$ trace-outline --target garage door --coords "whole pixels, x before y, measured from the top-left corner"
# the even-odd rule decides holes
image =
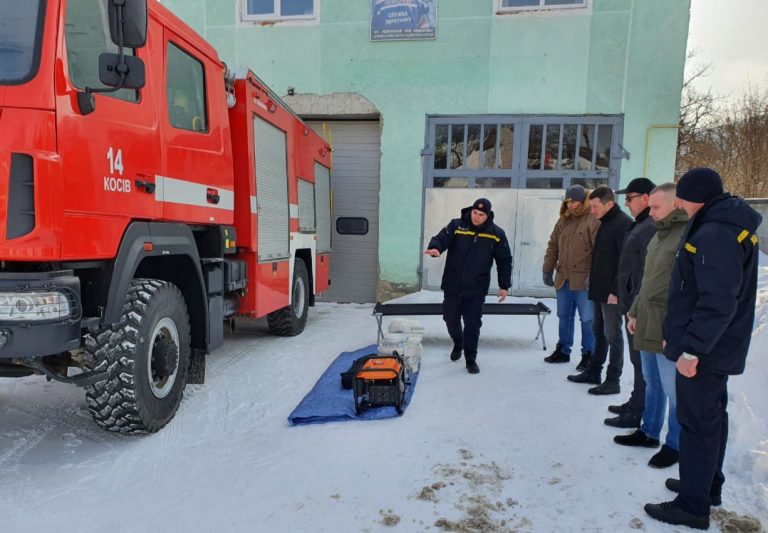
[[[331,175],[332,205],[332,255],[330,272],[331,288],[320,297],[324,301],[368,303],[375,301],[378,278],[378,260],[380,165],[380,142],[379,123],[375,121],[325,121],[326,127],[332,129],[333,165]],[[319,134],[323,135],[323,123],[309,121],[309,125]]]

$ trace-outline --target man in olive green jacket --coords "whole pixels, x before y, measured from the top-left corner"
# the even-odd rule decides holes
[[[678,462],[680,427],[676,415],[675,363],[664,357],[662,327],[666,314],[668,288],[680,240],[688,221],[685,211],[677,207],[675,183],[665,183],[652,190],[649,203],[650,214],[658,231],[651,240],[647,249],[644,272],[640,291],[628,313],[628,328],[634,335],[634,345],[641,353],[643,375],[646,383],[645,408],[640,429],[629,435],[616,436],[613,441],[622,445],[653,448],[658,447],[668,398],[669,402],[668,431],[665,442],[661,450],[650,459],[649,465],[658,468],[670,467]]]

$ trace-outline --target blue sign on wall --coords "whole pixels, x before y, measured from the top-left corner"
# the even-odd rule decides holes
[[[435,39],[436,35],[436,14],[437,0],[371,0],[371,41],[402,40]]]

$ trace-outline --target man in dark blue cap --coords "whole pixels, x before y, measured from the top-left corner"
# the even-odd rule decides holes
[[[647,247],[656,230],[649,215],[650,194],[655,187],[655,183],[646,177],[639,177],[630,181],[625,188],[616,191],[616,195],[625,195],[625,205],[635,220],[630,226],[624,238],[619,259],[617,277],[617,294],[608,302],[617,301],[620,313],[626,316],[639,292],[643,274]],[[630,330],[626,330],[630,359],[634,372],[633,389],[627,402],[622,404],[609,406],[609,410],[618,416],[605,419],[605,424],[619,428],[639,428],[645,405],[645,385],[640,352],[634,348],[634,340]]]
[[[679,458],[680,479],[666,479],[667,488],[680,494],[672,501],[645,505],[646,512],[655,519],[672,524],[708,530],[710,507],[720,505],[724,477],[722,469],[728,433],[727,396],[727,377],[743,373],[752,334],[756,295],[758,251],[756,230],[763,218],[742,199],[724,192],[721,176],[710,168],[696,168],[687,172],[678,182],[676,196],[681,207],[691,218],[682,237],[669,286],[667,313],[663,326],[664,352],[667,358],[676,362],[677,417],[681,427]]]
[[[441,288],[444,292],[443,317],[454,344],[450,357],[451,361],[458,361],[464,352],[467,371],[471,374],[480,373],[476,361],[483,306],[490,283],[490,269],[496,261],[500,303],[506,298],[511,282],[512,256],[505,232],[493,222],[494,217],[490,200],[480,197],[472,205],[461,210],[461,217],[453,220],[431,239],[425,254],[434,257],[439,257],[444,251],[448,252],[443,274]]]

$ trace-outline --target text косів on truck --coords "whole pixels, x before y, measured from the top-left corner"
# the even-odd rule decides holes
[[[222,345],[226,318],[267,316],[271,331],[291,336],[302,332],[314,295],[328,288],[330,240],[329,146],[297,117],[252,73],[235,81],[210,45],[156,0],[3,0],[0,4],[0,350],[0,377],[18,377],[34,373],[84,386],[90,411],[100,427],[125,433],[156,432],[175,415],[186,384],[203,382],[205,355]]]

